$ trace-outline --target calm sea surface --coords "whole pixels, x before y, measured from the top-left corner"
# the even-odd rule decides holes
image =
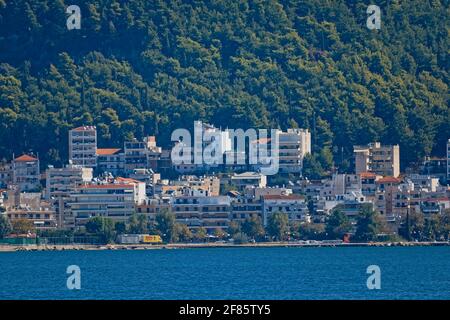
[[[0,253],[0,299],[450,299],[450,247],[372,247],[344,248],[224,248],[157,250],[32,252]],[[69,265],[78,265],[81,270],[81,290],[68,290],[66,284],[67,278],[66,269]],[[365,271],[369,265],[378,265],[381,270],[381,290],[368,290],[366,284],[369,275]]]

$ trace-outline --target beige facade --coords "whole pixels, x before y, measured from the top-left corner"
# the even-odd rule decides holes
[[[398,145],[381,145],[378,141],[365,146],[354,146],[355,166],[355,173],[358,174],[365,172],[372,172],[384,176],[389,176],[398,177],[400,174],[400,151]]]

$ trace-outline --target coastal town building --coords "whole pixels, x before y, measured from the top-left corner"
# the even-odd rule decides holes
[[[372,172],[384,176],[389,176],[398,177],[400,174],[400,151],[398,145],[382,145],[378,141],[365,146],[354,146],[355,166],[355,173],[358,174],[364,172]]]
[[[288,131],[276,130],[276,140],[278,140],[278,150],[273,146],[274,140],[271,138],[263,138],[253,141],[252,156],[254,158],[258,158],[258,163],[251,166],[256,170],[260,170],[270,162],[271,158],[276,156],[278,160],[279,170],[280,173],[290,173],[299,174],[302,170],[304,157],[311,152],[311,135],[308,129],[296,129],[290,128],[286,130]],[[259,149],[265,150],[267,154],[261,157],[259,153]],[[278,151],[278,154],[272,154],[273,151]]]
[[[39,159],[33,156],[24,154],[24,155],[18,157],[13,160],[11,166],[12,184],[16,186],[20,191],[27,192],[40,190],[41,187],[40,182],[40,174]]]
[[[123,174],[124,172],[125,161],[124,154],[120,148],[97,148],[96,152],[97,160],[97,168],[99,172],[109,172],[115,176]]]
[[[268,222],[269,217],[275,213],[279,212],[287,214],[290,222],[310,222],[310,217],[308,209],[307,204],[303,196],[297,195],[291,194],[293,195],[266,195],[262,196],[263,204],[263,222],[265,227]]]
[[[56,214],[51,203],[41,199],[41,192],[20,192],[20,190],[16,188],[6,190],[6,198],[3,202],[3,207],[4,213],[12,223],[16,220],[27,220],[31,221],[34,227],[41,230],[46,229],[53,229],[57,228],[57,223]]]
[[[145,187],[145,183],[131,179],[125,178],[118,178],[113,181],[103,181],[95,183],[81,185],[70,195],[70,199],[68,204],[70,209],[70,217],[72,221],[71,227],[82,226],[92,217],[107,217],[117,221],[127,221],[135,212],[135,206],[144,203],[146,196]]]
[[[267,177],[261,173],[255,172],[246,172],[242,173],[235,173],[231,175],[228,179],[221,179],[230,186],[234,187],[239,191],[243,191],[249,187],[262,188],[266,187],[267,183]]]
[[[252,218],[259,217],[263,222],[263,215],[262,200],[259,198],[255,198],[255,197],[237,194],[233,194],[230,198],[231,198],[231,221],[243,222]]]
[[[227,229],[230,221],[231,202],[228,196],[177,196],[172,198],[172,211],[176,216],[177,221],[186,225],[190,228],[195,229],[202,227],[206,229],[208,233],[212,233],[217,229]]]
[[[279,163],[280,171],[286,173],[299,173],[302,171],[303,163],[303,159],[305,155],[311,153],[311,135],[308,129],[288,129],[286,133],[280,130],[277,132],[279,145]]]
[[[156,138],[153,136],[147,136],[141,142],[136,139],[129,141],[124,142],[124,169],[126,174],[130,174],[136,169],[151,169],[155,171],[158,169],[158,160],[162,152],[162,149],[156,145]]]
[[[80,165],[86,167],[95,168],[97,164],[97,132],[95,126],[82,126],[73,129],[69,131],[69,159],[72,164],[76,165]]]
[[[10,163],[2,162],[0,164],[0,188],[6,188],[12,181],[11,165]]]
[[[46,184],[45,195],[46,199],[52,203],[54,207],[58,227],[64,228],[67,224],[65,220],[69,213],[68,200],[70,199],[70,195],[74,192],[78,186],[91,182],[93,178],[93,170],[94,169],[70,164],[62,168],[49,167],[46,171]]]

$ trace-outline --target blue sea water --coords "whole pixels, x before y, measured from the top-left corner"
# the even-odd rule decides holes
[[[0,299],[450,299],[450,247],[340,247],[336,248],[214,248],[158,250],[84,251],[53,251],[0,253]],[[67,278],[66,269],[69,265],[78,265],[81,270],[81,290],[68,290],[66,284]],[[368,265],[378,265],[381,270],[381,290],[368,290],[366,283],[369,276],[366,272]]]

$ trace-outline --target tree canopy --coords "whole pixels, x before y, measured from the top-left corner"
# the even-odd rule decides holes
[[[383,13],[381,30],[366,29],[367,4],[362,1],[290,0],[189,1],[185,0],[126,1],[110,0],[81,0],[81,30],[66,30],[66,3],[62,0],[0,0],[0,157],[11,158],[12,154],[32,150],[40,155],[42,165],[64,163],[68,159],[67,134],[70,127],[97,124],[99,146],[120,146],[124,140],[156,133],[160,144],[168,147],[172,130],[176,128],[191,128],[194,120],[198,119],[229,128],[286,128],[294,125],[312,130],[313,151],[323,169],[330,165],[330,155],[338,167],[345,166],[352,153],[352,145],[376,141],[400,145],[403,166],[429,155],[444,155],[446,139],[450,136],[450,112],[448,100],[448,2],[444,0],[377,1]]]

